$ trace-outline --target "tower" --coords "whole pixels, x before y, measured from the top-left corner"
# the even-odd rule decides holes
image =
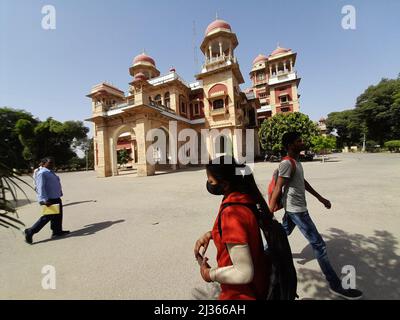
[[[301,79],[297,77],[297,73],[294,68],[297,54],[290,49],[283,48],[278,45],[276,49],[268,56],[260,54],[253,60],[253,66],[250,75],[252,82],[253,91],[256,97],[260,99],[260,107],[257,111],[259,120],[263,120],[272,116],[278,113],[299,112],[299,101],[298,86]]]
[[[222,153],[237,155],[237,150],[243,150],[235,135],[234,129],[246,129],[246,112],[245,108],[247,105],[246,95],[242,93],[239,85],[244,82],[234,50],[238,45],[238,40],[230,25],[225,20],[217,19],[209,24],[205,32],[205,36],[200,47],[205,60],[200,73],[196,75],[197,80],[202,81],[204,101],[205,124],[206,128],[215,129],[228,140],[222,141],[216,143],[221,147],[222,142],[224,146]],[[215,152],[216,141],[208,140],[208,149],[212,157],[216,156],[218,152]]]
[[[234,51],[238,44],[236,34],[232,32],[231,26],[225,21],[217,19],[207,27],[203,41],[200,48],[204,56],[205,61],[202,67],[201,73],[196,75],[197,80],[202,80],[205,100],[204,112],[205,110],[206,123],[210,128],[227,127],[237,125],[238,121],[239,112],[235,112],[241,101],[239,85],[244,82]]]

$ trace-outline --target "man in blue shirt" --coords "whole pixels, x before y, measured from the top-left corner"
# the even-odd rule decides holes
[[[25,229],[25,239],[27,243],[32,244],[32,238],[34,234],[39,232],[49,221],[51,222],[52,238],[53,238],[65,235],[70,232],[62,230],[62,203],[61,198],[63,194],[59,177],[54,172],[54,159],[50,157],[44,158],[44,163],[36,178],[36,189],[38,198],[38,202],[42,205],[50,206],[54,204],[59,204],[60,212],[59,214],[43,215],[31,228]]]

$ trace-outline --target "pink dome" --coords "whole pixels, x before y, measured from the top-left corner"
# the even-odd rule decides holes
[[[253,60],[253,65],[259,62],[262,62],[268,60],[268,57],[264,55],[260,54]]]
[[[219,19],[218,19],[209,24],[206,30],[205,35],[207,35],[213,30],[218,28],[222,28],[227,29],[231,31],[232,31],[231,27],[226,21]]]
[[[134,58],[133,62],[134,66],[136,63],[145,62],[151,63],[151,64],[155,66],[155,62],[153,58],[144,53],[143,52],[142,54],[138,55]]]
[[[272,56],[285,53],[289,52],[292,49],[286,49],[279,46],[269,55]]]

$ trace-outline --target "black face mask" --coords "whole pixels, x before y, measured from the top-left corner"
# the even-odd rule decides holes
[[[223,195],[224,193],[223,186],[220,184],[213,185],[211,184],[207,181],[206,186],[207,189],[210,194],[217,195]]]

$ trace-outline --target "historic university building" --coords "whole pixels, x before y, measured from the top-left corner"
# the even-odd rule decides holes
[[[197,82],[187,84],[172,68],[167,74],[160,74],[154,59],[145,53],[136,56],[129,70],[132,80],[129,84],[129,91],[127,95],[119,89],[107,83],[101,83],[93,87],[88,97],[92,99],[92,117],[88,120],[94,123],[94,139],[95,169],[99,177],[118,175],[117,150],[127,149],[130,154],[132,167],[136,169],[139,176],[153,175],[159,169],[173,170],[185,166],[188,162],[174,161],[171,156],[171,143],[175,145],[193,163],[199,163],[200,155],[206,151],[209,159],[224,153],[236,156],[246,151],[245,129],[254,129],[253,143],[255,156],[260,153],[257,129],[263,120],[278,113],[293,112],[299,111],[299,95],[297,90],[300,80],[295,72],[296,53],[278,46],[269,56],[259,54],[254,60],[250,75],[253,87],[241,92],[240,85],[245,82],[234,51],[238,44],[238,40],[230,25],[225,21],[217,19],[208,26],[200,48],[204,56],[204,63],[199,74],[195,75]],[[151,148],[158,138],[148,139],[148,133],[153,129],[161,129],[166,138],[166,146]],[[198,150],[186,149],[186,139],[179,139],[180,133],[195,132],[198,144]],[[217,134],[204,136],[204,128]],[[171,123],[175,123],[175,132],[171,132]],[[149,162],[149,155],[154,158]],[[200,141],[204,141],[202,147]]]

